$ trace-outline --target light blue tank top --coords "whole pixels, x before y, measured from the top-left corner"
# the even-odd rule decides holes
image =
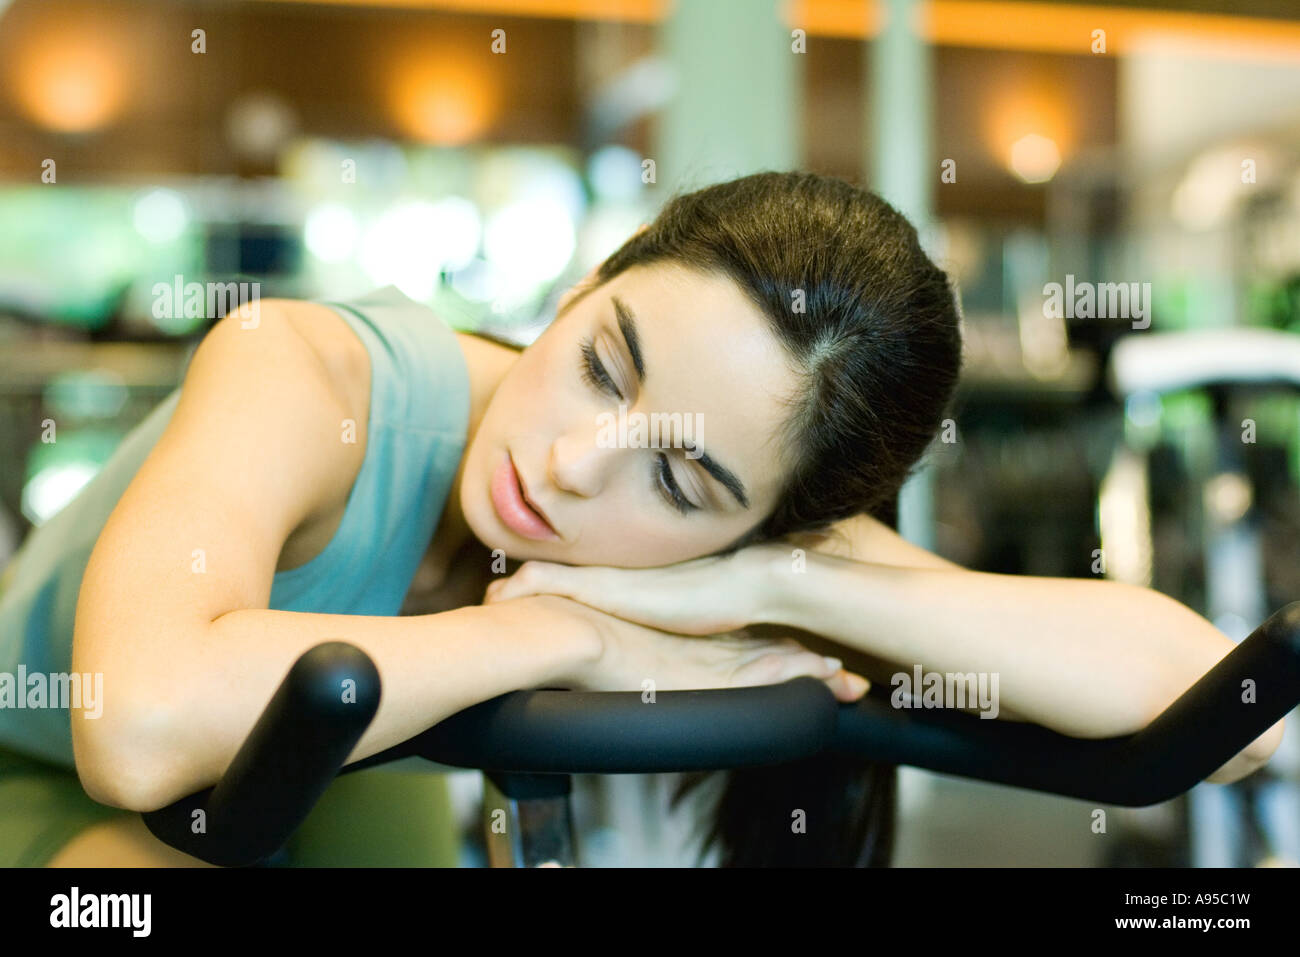
[[[364,343],[372,365],[367,448],[338,529],[324,550],[306,565],[274,574],[268,608],[289,611],[382,616],[396,616],[440,519],[466,443],[469,408],[469,374],[455,332],[430,309],[389,286],[356,299],[322,303],[335,309]],[[91,552],[107,518],[168,423],[181,393],[178,387],[126,436],[104,467],[66,507],[31,532],[0,578],[0,746],[72,768],[71,712],[64,707],[18,707],[33,701],[32,686],[70,672],[74,617],[81,580]]]

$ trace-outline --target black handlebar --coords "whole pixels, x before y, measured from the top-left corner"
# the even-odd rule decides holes
[[[889,706],[886,689],[875,689],[857,704],[839,705],[824,684],[811,677],[755,688],[657,693],[651,701],[639,693],[514,692],[466,709],[397,747],[342,767],[377,710],[381,684],[374,665],[362,651],[340,641],[318,645],[299,658],[218,785],[142,816],[157,837],[195,857],[226,866],[256,863],[277,851],[305,818],[335,776],[409,756],[487,771],[554,773],[644,773],[718,769],[789,762],[830,748],[877,760],[1104,803],[1141,807],[1176,797],[1218,769],[1300,703],[1300,601],[1280,609],[1143,730],[1131,735],[1095,740],[1073,738],[1038,727],[939,709],[905,710]],[[1251,702],[1244,701],[1246,682],[1254,682]]]
[[[741,689],[658,692],[651,701],[638,693],[547,691],[510,693],[472,707],[444,721],[409,742],[409,752],[442,764],[493,771],[549,773],[647,773],[701,770],[781,763],[812,755],[832,744],[836,725],[836,700],[823,682],[806,677],[781,684]]]
[[[381,690],[379,673],[366,653],[345,642],[325,642],[309,650],[296,661],[218,784],[143,816],[148,829],[162,841],[215,865],[239,866],[258,862],[275,853],[304,820],[339,771],[377,711]]]
[[[1212,774],[1300,704],[1300,600],[1280,609],[1143,729],[1130,735],[1101,739],[1072,738],[1035,725],[1001,722],[943,710],[920,712],[896,709],[876,698],[841,709],[835,747],[884,761],[1096,802],[1131,807],[1149,806],[1178,796]],[[1244,700],[1248,681],[1253,685],[1250,702]]]

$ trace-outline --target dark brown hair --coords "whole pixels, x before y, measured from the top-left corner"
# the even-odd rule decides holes
[[[774,510],[722,553],[795,533],[822,532],[838,521],[865,512],[894,527],[898,492],[940,427],[961,371],[960,313],[947,277],[922,250],[916,230],[904,216],[877,195],[842,180],[812,173],[767,171],[673,196],[651,223],[600,264],[592,289],[632,267],[664,262],[727,276],[757,305],[801,376],[779,444],[790,465],[788,478]],[[835,865],[882,866],[890,859],[895,801],[895,767],[828,753],[796,764],[729,771],[704,847],[719,844],[723,866]],[[806,811],[807,833],[792,833],[792,810]],[[686,776],[675,803],[709,776]]]

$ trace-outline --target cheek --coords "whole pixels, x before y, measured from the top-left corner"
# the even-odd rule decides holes
[[[708,522],[689,522],[676,518],[674,514],[656,503],[649,492],[634,494],[632,504],[603,506],[584,527],[590,530],[580,545],[579,552],[569,559],[574,564],[611,565],[621,567],[648,567],[671,564],[696,558],[720,548],[736,536],[720,535],[718,525]]]
[[[574,400],[576,372],[565,366],[554,347],[534,345],[515,363],[497,391],[504,394],[505,401],[516,421],[522,423],[538,421],[568,409]]]
[[[551,418],[566,394],[564,380],[545,355],[530,351],[523,354],[500,382],[492,396],[480,427],[480,432],[485,440],[503,447],[510,440],[526,434],[544,432],[544,423]]]

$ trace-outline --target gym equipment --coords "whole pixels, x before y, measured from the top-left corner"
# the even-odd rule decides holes
[[[170,845],[212,864],[241,867],[266,862],[285,844],[336,775],[414,756],[454,767],[482,769],[486,777],[484,814],[491,866],[574,866],[577,860],[568,800],[572,774],[650,773],[724,769],[787,762],[833,748],[877,760],[1109,804],[1143,806],[1164,801],[1193,788],[1300,703],[1300,604],[1297,600],[1276,612],[1145,728],[1131,735],[1099,740],[1070,738],[1038,726],[989,720],[959,711],[893,708],[886,689],[874,689],[856,703],[840,704],[822,682],[809,677],[755,688],[661,692],[648,704],[639,692],[518,691],[472,706],[392,749],[342,767],[377,711],[381,690],[379,675],[368,655],[346,642],[324,642],[305,652],[290,670],[218,784],[142,816],[152,833]],[[1240,685],[1247,677],[1257,683],[1257,704],[1241,703]]]
[[[1116,343],[1109,362],[1110,389],[1124,404],[1131,425],[1117,447],[1102,487],[1101,530],[1109,577],[1149,586],[1156,550],[1152,514],[1153,459],[1158,453],[1151,425],[1161,398],[1177,393],[1197,391],[1208,397],[1213,435],[1208,452],[1177,481],[1198,493],[1180,498],[1179,515],[1188,527],[1199,527],[1205,587],[1203,601],[1182,595],[1229,637],[1239,642],[1268,609],[1257,495],[1245,454],[1240,400],[1271,392],[1300,393],[1300,336],[1272,329],[1230,328],[1130,335]],[[1300,866],[1300,743],[1293,728],[1267,768],[1227,787],[1200,785],[1187,794],[1192,865],[1200,867],[1237,867],[1265,861]]]

